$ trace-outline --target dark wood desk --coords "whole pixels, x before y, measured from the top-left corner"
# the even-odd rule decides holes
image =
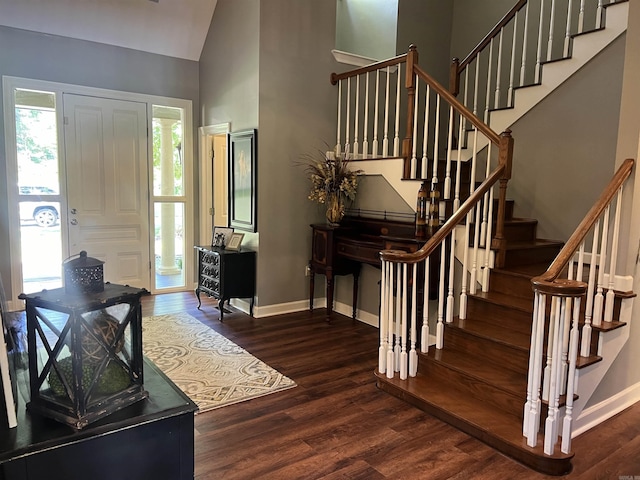
[[[151,362],[144,358],[144,385],[149,394],[149,398],[133,404],[102,419],[81,430],[76,430],[60,422],[25,410],[23,398],[19,397],[18,426],[12,430],[0,425],[0,480],[106,480],[121,479],[194,480],[194,414],[198,407]]]
[[[327,300],[327,319],[329,319],[333,310],[334,276],[353,275],[353,306],[352,317],[356,319],[359,272],[363,263],[381,268],[380,251],[390,249],[411,252],[417,251],[426,240],[415,238],[415,222],[372,219],[346,216],[338,227],[325,224],[312,224],[312,250],[310,262],[310,310],[313,310],[313,302],[315,283],[315,274],[324,274],[326,278]]]

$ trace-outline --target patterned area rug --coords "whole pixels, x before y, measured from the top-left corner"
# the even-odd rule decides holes
[[[296,386],[295,382],[267,365],[231,341],[186,313],[143,317],[143,352],[150,359],[184,392],[199,406],[199,413],[276,392]]]

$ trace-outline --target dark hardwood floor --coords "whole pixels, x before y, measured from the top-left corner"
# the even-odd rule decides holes
[[[143,316],[186,311],[298,383],[295,388],[197,415],[195,421],[195,480],[234,479],[492,479],[533,479],[556,478],[539,474],[500,454],[473,438],[376,388],[373,373],[377,360],[378,330],[335,313],[331,325],[324,321],[325,310],[306,312],[256,319],[237,312],[226,314],[221,324],[214,300],[205,298],[200,311],[192,292],[143,297]],[[603,479],[640,478],[640,403],[573,440],[575,456],[573,472],[561,478],[586,480]]]

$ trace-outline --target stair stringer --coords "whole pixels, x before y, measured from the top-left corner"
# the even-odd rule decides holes
[[[415,213],[417,195],[420,185],[418,181],[406,181],[401,178],[404,166],[404,161],[402,158],[395,157],[391,158],[370,160],[354,160],[353,165],[362,171],[364,175],[381,175]]]
[[[502,132],[509,128],[557,88],[566,81],[627,30],[629,2],[623,2],[607,5],[605,28],[579,35],[573,38],[571,57],[543,64],[541,70],[541,83],[515,89],[513,95],[513,107],[490,111],[488,124],[494,132]],[[481,134],[478,139],[478,150],[487,146],[489,140]],[[472,153],[466,148],[462,153],[462,161],[468,161]]]
[[[621,304],[620,315],[617,321],[626,322],[626,326],[607,332],[599,332],[598,355],[602,357],[601,361],[577,371],[577,387],[576,392],[579,397],[574,403],[573,418],[575,419],[572,436],[574,437],[601,423],[617,412],[608,411],[609,415],[605,418],[601,417],[595,419],[589,415],[584,415],[586,405],[630,337],[630,325],[632,314],[634,298],[623,298]],[[629,291],[625,286],[633,285],[633,277],[627,276],[625,277],[616,277],[616,286],[621,286],[620,290]]]

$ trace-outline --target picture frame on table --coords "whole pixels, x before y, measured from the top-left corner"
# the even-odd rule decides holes
[[[226,248],[230,250],[239,251],[241,246],[241,245],[244,235],[245,234],[241,233],[234,232],[231,236]]]
[[[257,150],[256,146],[257,140],[257,128],[247,131],[228,133],[228,164],[229,200],[228,204],[229,210],[229,224],[233,228],[247,232],[257,232],[257,199],[256,186]]]
[[[214,226],[212,235],[212,239],[211,246],[221,248],[226,248],[227,245],[235,229],[228,227]]]

